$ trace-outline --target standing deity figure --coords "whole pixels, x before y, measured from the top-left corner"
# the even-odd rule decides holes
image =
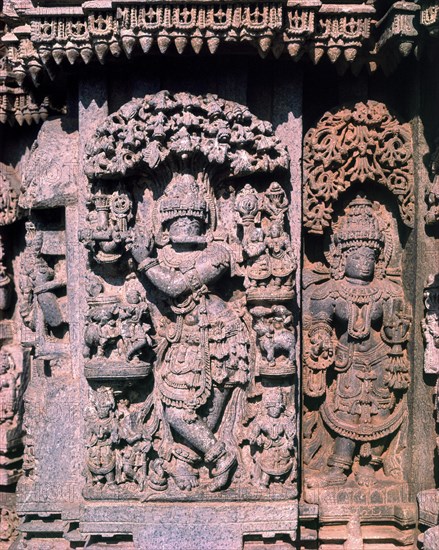
[[[386,452],[407,415],[405,395],[409,382],[409,368],[404,349],[410,326],[410,318],[400,286],[386,278],[386,262],[390,261],[385,239],[389,237],[381,228],[379,215],[370,201],[358,196],[350,204],[345,215],[334,230],[329,258],[332,278],[324,282],[313,284],[310,289],[310,317],[307,321],[305,360],[305,391],[311,397],[324,397],[319,409],[322,420],[331,433],[335,434],[334,449],[327,462],[329,472],[317,481],[321,485],[341,485],[346,481],[355,456],[360,456],[355,475],[358,485],[370,486],[376,483],[375,470],[382,465],[386,476],[401,478],[401,465],[397,453]]]
[[[88,468],[91,473],[90,483],[105,483],[108,485],[115,485],[116,452],[114,448],[119,439],[117,425],[117,421],[115,411],[115,401],[112,389],[105,387],[100,387],[94,392],[93,405],[88,412],[87,419],[87,445],[88,451],[87,464]]]
[[[175,176],[157,205],[162,226],[160,238],[168,244],[156,249],[145,244],[146,236],[140,236],[134,243],[132,251],[134,257],[139,263],[138,269],[162,294],[169,307],[166,332],[163,343],[157,347],[157,360],[154,370],[155,390],[155,407],[162,421],[164,436],[161,453],[165,472],[172,477],[179,488],[189,490],[198,485],[198,475],[193,465],[201,456],[210,470],[212,491],[220,490],[228,483],[237,460],[231,429],[224,426],[223,417],[229,418],[237,408],[237,396],[247,382],[249,374],[248,334],[244,322],[229,304],[216,295],[214,285],[229,272],[232,260],[228,249],[221,243],[208,240],[206,234],[209,219],[207,203],[195,179],[190,174]],[[154,470],[160,470],[156,463]]]
[[[296,478],[297,461],[295,456],[296,416],[294,411],[290,411],[286,408],[284,395],[279,387],[265,389],[262,400],[263,407],[253,420],[250,426],[251,433],[250,440],[255,461],[254,476],[256,482],[263,488],[269,487],[271,481],[283,479],[289,476],[293,482]]]

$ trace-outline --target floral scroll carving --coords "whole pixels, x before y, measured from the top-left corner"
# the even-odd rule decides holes
[[[287,152],[275,136],[269,123],[257,119],[246,107],[214,96],[161,93],[128,103],[105,120],[86,152],[86,172],[90,181],[88,217],[79,234],[90,253],[86,288],[88,311],[84,320],[85,374],[90,383],[90,406],[87,416],[87,486],[85,494],[89,499],[112,498],[117,494],[164,500],[189,493],[201,496],[223,490],[235,501],[242,495],[267,496],[268,489],[279,498],[297,494],[296,418],[294,381],[296,335],[293,315],[296,261],[289,234],[289,198],[284,181],[288,164]]]
[[[334,203],[341,194],[353,184],[358,183],[362,184],[377,183],[386,187],[396,196],[402,220],[408,227],[413,227],[414,213],[412,140],[409,126],[401,123],[392,115],[384,104],[371,100],[366,103],[358,103],[351,108],[343,108],[326,113],[320,120],[317,125],[306,134],[304,144],[304,224],[311,233],[322,234],[330,225],[334,210]]]

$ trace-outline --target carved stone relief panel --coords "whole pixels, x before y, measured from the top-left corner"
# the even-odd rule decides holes
[[[303,324],[304,335],[303,366],[304,410],[303,414],[304,496],[306,501],[319,504],[320,538],[343,538],[351,548],[356,535],[365,540],[373,535],[381,545],[388,536],[394,545],[413,544],[414,510],[409,500],[405,456],[408,423],[407,392],[410,382],[410,367],[407,352],[412,317],[411,308],[404,291],[401,277],[402,241],[398,227],[398,216],[409,227],[413,221],[413,166],[408,128],[397,121],[382,104],[371,101],[326,114],[305,138],[305,224],[309,231],[322,237],[308,237],[305,250]],[[328,526],[336,520],[341,526],[337,533]],[[391,191],[394,197],[379,190],[381,186]],[[371,529],[366,525],[373,516],[375,526]],[[388,525],[394,522],[398,526],[389,530]],[[405,513],[401,518],[395,505]]]
[[[23,413],[22,398],[27,380],[27,353],[20,348],[17,336],[15,292],[16,276],[15,270],[16,264],[12,260],[11,252],[13,243],[9,226],[16,223],[21,214],[18,208],[18,202],[20,190],[20,181],[12,168],[1,163],[0,168],[0,499],[0,545],[7,544],[15,538],[18,518],[15,511],[15,501],[13,491],[21,472],[23,457],[22,417]]]
[[[84,321],[84,372],[89,382],[89,407],[85,416],[87,479],[84,496],[90,500],[137,499],[152,501],[214,499],[217,492],[228,501],[293,499],[297,495],[296,322],[294,318],[296,254],[292,249],[289,233],[288,155],[268,123],[257,119],[242,105],[213,96],[195,96],[185,93],[161,93],[128,103],[107,118],[87,150],[85,167],[90,182],[87,217],[79,236],[90,253],[86,280],[87,304]]]
[[[425,351],[424,368],[425,374],[436,375],[435,401],[436,415],[436,423],[438,423],[439,397],[439,274],[429,276],[424,292],[425,306],[425,316],[422,326],[425,343]],[[430,489],[418,493],[419,515],[420,523],[430,528],[422,535],[424,550],[435,550],[439,536],[439,489]]]

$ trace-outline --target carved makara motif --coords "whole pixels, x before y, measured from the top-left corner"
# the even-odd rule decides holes
[[[315,127],[306,134],[304,144],[304,161],[305,183],[304,206],[304,224],[312,233],[321,234],[329,227],[334,213],[333,204],[340,195],[354,183],[374,182],[386,186],[397,198],[401,217],[408,226],[413,227],[414,213],[412,140],[409,125],[400,123],[388,110],[384,104],[370,100],[366,103],[358,103],[352,108],[347,108],[326,113]]]
[[[395,226],[384,208],[360,195],[349,203],[343,216],[333,225],[331,243],[327,256],[329,268],[317,263],[310,274],[311,283],[305,291],[310,314],[304,321],[304,391],[308,401],[308,410],[305,414],[306,460],[312,469],[325,464],[323,475],[315,476],[309,475],[308,484],[326,486],[345,484],[352,471],[359,486],[375,485],[379,479],[404,479],[401,460],[403,425],[407,417],[406,394],[410,378],[406,348],[411,322],[410,308],[405,299],[397,269],[399,253],[396,244]],[[333,434],[332,449],[322,442],[328,433]],[[379,472],[383,466],[384,478]]]
[[[171,498],[183,490],[203,494],[226,490],[234,500],[255,490],[253,480],[279,497],[296,494],[296,421],[294,396],[295,330],[292,312],[296,263],[289,236],[288,216],[289,200],[282,182],[289,158],[268,124],[255,118],[245,107],[213,96],[200,97],[162,92],[127,104],[105,121],[87,152],[86,169],[91,182],[88,225],[81,229],[81,237],[90,250],[87,290],[89,307],[85,322],[85,374],[89,380],[98,381],[87,422],[89,428],[87,497],[100,498],[124,491],[150,498]],[[237,178],[250,178],[257,173],[266,183],[244,183]],[[275,181],[267,179],[274,171],[279,178]]]

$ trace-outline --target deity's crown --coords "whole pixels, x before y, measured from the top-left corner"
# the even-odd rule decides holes
[[[285,405],[285,398],[283,393],[281,389],[277,387],[270,387],[265,390],[263,396],[263,402],[266,407],[272,406]]]
[[[355,246],[365,246],[373,248],[379,248],[383,246],[384,242],[384,236],[380,226],[378,216],[374,210],[371,201],[362,196],[357,196],[349,205],[347,209],[347,214],[335,235],[335,242],[340,245],[343,250]]]
[[[162,222],[163,222],[186,216],[196,218],[207,222],[207,207],[206,202],[193,176],[186,174],[177,176],[171,183],[170,187],[166,192],[165,196],[160,200],[160,211]]]

